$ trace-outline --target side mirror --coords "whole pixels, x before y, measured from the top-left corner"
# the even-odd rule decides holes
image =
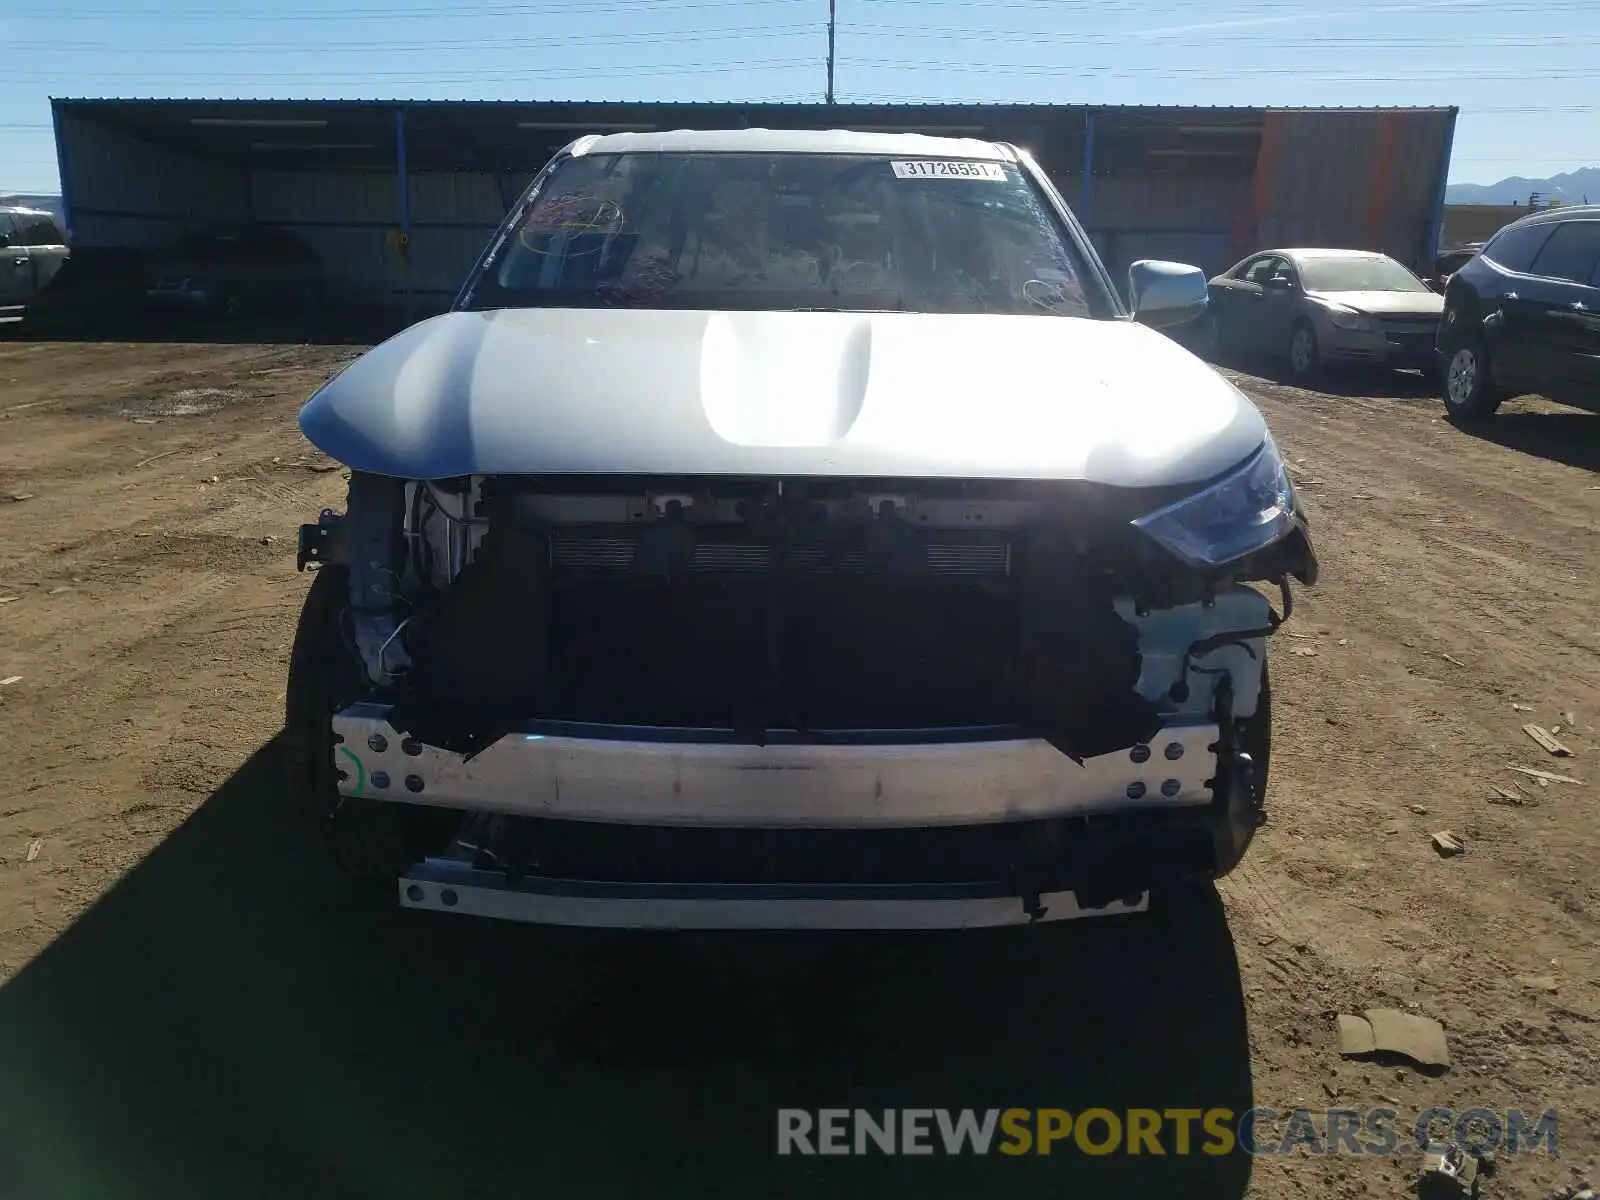
[[[1184,264],[1158,260],[1137,260],[1128,269],[1128,292],[1134,320],[1155,328],[1166,328],[1191,321],[1203,313],[1208,303],[1207,277],[1199,268]]]

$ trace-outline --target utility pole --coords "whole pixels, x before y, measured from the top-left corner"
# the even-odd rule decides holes
[[[829,0],[829,14],[827,32],[828,51],[827,58],[827,81],[825,103],[831,105],[835,103],[834,89],[835,59],[836,0]]]

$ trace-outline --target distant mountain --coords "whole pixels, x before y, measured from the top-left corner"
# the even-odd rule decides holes
[[[62,220],[63,212],[61,197],[54,195],[13,193],[15,194],[0,194],[0,206],[15,206],[47,211],[53,214],[58,222]]]
[[[1531,179],[1518,176],[1487,185],[1464,183],[1448,185],[1445,195],[1446,204],[1493,204],[1497,205],[1528,204],[1530,195],[1537,193],[1542,200],[1555,199],[1564,204],[1591,203],[1600,203],[1600,167],[1588,167],[1542,179]]]

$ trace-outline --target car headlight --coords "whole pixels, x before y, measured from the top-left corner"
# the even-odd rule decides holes
[[[1204,569],[1217,567],[1264,548],[1287,534],[1294,526],[1296,507],[1295,493],[1279,451],[1269,433],[1256,453],[1241,467],[1204,490],[1133,521],[1134,525],[1191,566]]]
[[[1376,328],[1373,322],[1368,316],[1353,309],[1330,305],[1326,306],[1330,321],[1336,326],[1348,330],[1362,332],[1371,332]]]

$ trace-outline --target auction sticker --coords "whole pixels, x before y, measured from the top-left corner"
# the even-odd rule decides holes
[[[1007,177],[1003,165],[997,162],[981,162],[946,160],[931,160],[907,161],[893,160],[891,164],[895,177],[902,179],[970,179],[996,181],[1005,181]]]

